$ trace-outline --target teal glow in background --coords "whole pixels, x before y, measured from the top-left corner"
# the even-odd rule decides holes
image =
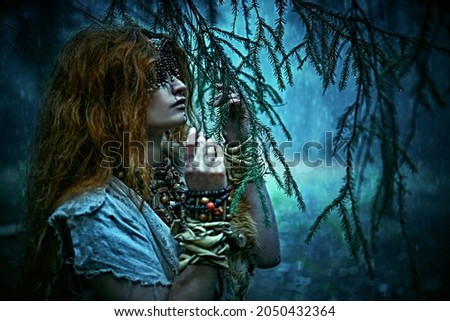
[[[299,213],[294,200],[285,197],[270,178],[267,182],[278,219],[282,249],[282,263],[275,268],[255,271],[249,294],[248,300],[371,300],[450,299],[449,275],[450,187],[448,138],[450,114],[448,109],[421,113],[411,153],[419,172],[405,177],[409,192],[407,196],[407,222],[420,278],[421,294],[411,290],[409,276],[408,259],[398,222],[395,218],[385,220],[378,235],[378,244],[374,258],[376,279],[370,280],[363,262],[356,262],[350,255],[341,233],[337,216],[333,214],[310,244],[304,242],[309,227],[317,215],[336,195],[342,182],[344,168],[335,162],[330,166],[309,167],[305,163],[306,156],[301,154],[300,163],[291,168],[303,195],[308,209],[307,213]],[[22,194],[24,185],[22,176],[27,147],[34,125],[34,118],[40,95],[51,70],[51,64],[62,43],[75,31],[89,22],[65,1],[26,1],[0,4],[0,67],[1,71],[0,118],[0,299],[15,299],[18,257],[21,250],[20,220],[23,214]],[[301,71],[295,73],[294,86],[281,93],[285,104],[276,108],[294,139],[285,154],[288,161],[304,151],[305,143],[314,142],[324,145],[326,133],[335,133],[336,118],[353,98],[354,90],[350,83],[347,90],[339,92],[333,87],[323,94],[321,80],[307,63]],[[418,27],[419,22],[411,19],[420,15],[420,2],[396,1],[379,1],[371,4],[370,10],[381,26],[388,23],[399,31],[409,33]],[[375,183],[381,176],[377,158],[369,169],[360,204],[362,221],[367,225],[369,218],[366,214],[373,196]],[[286,47],[301,40],[304,30],[296,16],[289,13],[286,28]],[[411,107],[408,90],[396,94],[400,124],[407,130]],[[449,61],[436,55],[431,66],[437,82],[448,86]],[[81,1],[87,10],[95,16],[104,11],[104,1]],[[272,1],[261,1],[262,11],[268,20],[275,19]],[[230,25],[229,10],[222,10],[218,21],[218,25]],[[266,66],[266,80],[276,86],[270,68]],[[308,160],[324,159],[323,152],[313,152]],[[280,131],[273,129],[279,142],[284,141]],[[319,1],[331,5],[334,1]]]

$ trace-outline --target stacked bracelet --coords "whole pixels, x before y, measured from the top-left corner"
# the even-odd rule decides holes
[[[225,158],[227,162],[228,172],[228,179],[235,185],[239,185],[245,177],[246,173],[248,173],[250,168],[255,165],[258,167],[259,174],[262,176],[266,173],[267,168],[266,163],[264,159],[262,149],[258,145],[258,144],[251,141],[250,137],[246,141],[236,146],[226,146],[224,154]]]
[[[230,185],[225,188],[209,191],[194,191],[190,190],[186,191],[186,203],[185,207],[187,216],[191,218],[202,222],[225,221],[230,221],[232,217],[229,211],[229,205],[231,201],[230,195],[231,189]]]

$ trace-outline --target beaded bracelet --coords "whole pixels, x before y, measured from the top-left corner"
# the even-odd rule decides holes
[[[194,191],[190,190],[186,191],[186,203],[185,207],[187,216],[191,218],[202,222],[225,221],[230,221],[232,217],[229,211],[229,205],[231,202],[230,193],[231,189],[231,185],[229,185],[225,188],[211,191]]]

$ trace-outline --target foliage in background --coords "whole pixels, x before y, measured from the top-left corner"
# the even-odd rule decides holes
[[[440,35],[448,36],[449,24],[445,17],[446,11],[445,2],[435,1],[425,5],[421,24],[414,35],[401,34],[370,21],[367,7],[357,0],[347,1],[348,7],[340,10],[313,2],[273,0],[273,20],[269,20],[261,11],[262,0],[172,1],[111,0],[103,17],[96,17],[76,2],[65,3],[94,22],[136,21],[155,31],[168,33],[180,43],[190,57],[195,80],[197,105],[201,112],[202,129],[210,136],[219,138],[221,127],[228,116],[228,109],[212,109],[207,103],[216,90],[213,84],[222,83],[226,87],[234,87],[245,100],[244,105],[249,116],[252,138],[265,148],[265,158],[276,159],[282,169],[281,173],[275,169],[276,163],[269,163],[269,172],[283,191],[295,199],[300,210],[306,209],[300,190],[272,132],[274,127],[280,128],[286,139],[291,141],[291,134],[274,107],[283,103],[279,93],[295,83],[293,74],[307,63],[311,65],[322,82],[324,93],[333,86],[341,90],[350,87],[355,91],[354,101],[346,107],[336,122],[335,146],[345,140],[345,160],[347,164],[341,188],[333,200],[318,214],[305,240],[310,243],[322,225],[332,213],[338,214],[342,232],[350,252],[357,259],[362,257],[372,278],[375,274],[373,260],[377,236],[385,219],[395,217],[398,221],[409,257],[413,285],[417,286],[416,267],[406,226],[405,195],[408,189],[405,176],[417,169],[408,152],[414,137],[419,111],[448,107],[450,89],[436,83],[429,68],[429,62],[433,54],[440,54],[447,60],[450,50],[446,45],[438,45],[433,41]],[[365,186],[367,168],[378,164],[377,159],[381,159],[377,184],[369,213],[360,209],[361,199]],[[410,103],[401,106],[410,108],[412,115],[408,130],[402,133],[395,91],[410,91]],[[255,167],[247,176],[238,193],[242,193],[246,182],[252,180],[259,184],[264,182]],[[302,30],[296,42],[286,45],[286,31],[289,27]],[[276,88],[267,82],[263,70],[266,59],[270,64],[272,73],[276,80]],[[232,24],[225,29],[218,23],[221,11],[231,12]],[[297,16],[296,25],[286,25],[288,14]],[[363,228],[363,220],[370,222],[370,232]],[[404,89],[405,79],[413,86]],[[210,118],[216,118],[218,122],[211,122]],[[267,125],[261,119],[268,119]]]
[[[221,83],[238,89],[250,116],[252,137],[261,143],[269,142],[269,150],[283,166],[283,174],[278,174],[273,165],[269,167],[279,186],[289,196],[294,196],[300,209],[306,209],[301,194],[288,166],[271,132],[272,125],[280,127],[286,139],[291,140],[291,135],[273,106],[282,103],[278,91],[294,84],[293,68],[301,69],[305,63],[311,63],[322,82],[324,92],[335,84],[341,91],[351,84],[355,90],[355,101],[348,106],[337,121],[336,127],[335,146],[341,141],[346,141],[345,158],[347,165],[341,188],[334,200],[318,215],[306,238],[310,242],[322,224],[333,211],[339,215],[342,231],[351,253],[356,259],[362,255],[372,278],[374,274],[372,256],[377,232],[384,217],[390,213],[397,217],[409,256],[413,285],[417,287],[416,270],[406,226],[404,197],[407,189],[404,179],[405,171],[415,172],[416,168],[408,152],[416,126],[417,108],[447,107],[450,88],[439,88],[426,66],[431,51],[449,55],[449,47],[436,45],[429,41],[431,28],[445,28],[445,19],[440,26],[431,26],[433,11],[438,9],[431,3],[427,5],[422,25],[417,35],[409,36],[384,29],[372,23],[363,7],[355,0],[344,13],[312,2],[274,0],[275,21],[267,21],[261,12],[259,1],[185,1],[160,1],[149,7],[142,1],[135,2],[143,15],[148,15],[152,30],[171,33],[184,47],[192,59],[197,88],[198,105],[201,109],[204,130],[211,136],[217,136],[223,123],[228,117],[226,108],[214,116],[207,103],[212,84]],[[391,88],[401,92],[405,75],[418,72],[417,83],[412,92],[414,113],[409,133],[402,135],[399,128],[398,111]],[[376,156],[381,155],[381,176],[373,199],[371,213],[362,213],[359,209],[359,192],[363,185],[366,169]],[[285,48],[285,29],[298,27],[286,24],[287,11],[293,10],[305,31],[302,40]],[[112,1],[105,18],[132,19],[125,1]],[[267,56],[279,88],[274,88],[265,81],[261,64],[262,56]],[[219,11],[232,9],[232,25],[225,29],[217,26]],[[365,233],[361,223],[361,215],[370,215],[371,235]],[[244,17],[245,30],[237,30],[236,23]],[[208,127],[210,117],[217,117],[216,127]],[[256,171],[248,173],[248,180],[258,179]],[[269,125],[262,124],[259,115],[269,118]],[[238,57],[238,63],[233,63],[229,56],[229,52]]]

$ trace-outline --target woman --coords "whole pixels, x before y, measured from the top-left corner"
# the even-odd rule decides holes
[[[30,169],[28,189],[28,237],[24,281],[27,297],[32,299],[182,300],[244,299],[249,277],[254,266],[265,268],[279,264],[279,242],[276,222],[267,192],[263,189],[269,211],[264,213],[255,185],[248,183],[245,198],[240,202],[237,213],[229,213],[236,181],[228,182],[222,147],[207,139],[193,127],[189,128],[186,121],[195,119],[190,102],[192,94],[187,60],[183,51],[167,37],[153,34],[137,26],[104,26],[86,28],[74,36],[63,48],[41,107]],[[233,93],[230,97],[220,92],[213,102],[221,108],[239,105],[239,98]],[[238,136],[237,125],[230,120],[223,130],[226,143],[235,141]],[[242,143],[230,149],[241,151]],[[264,223],[264,214],[268,218],[270,225]]]

